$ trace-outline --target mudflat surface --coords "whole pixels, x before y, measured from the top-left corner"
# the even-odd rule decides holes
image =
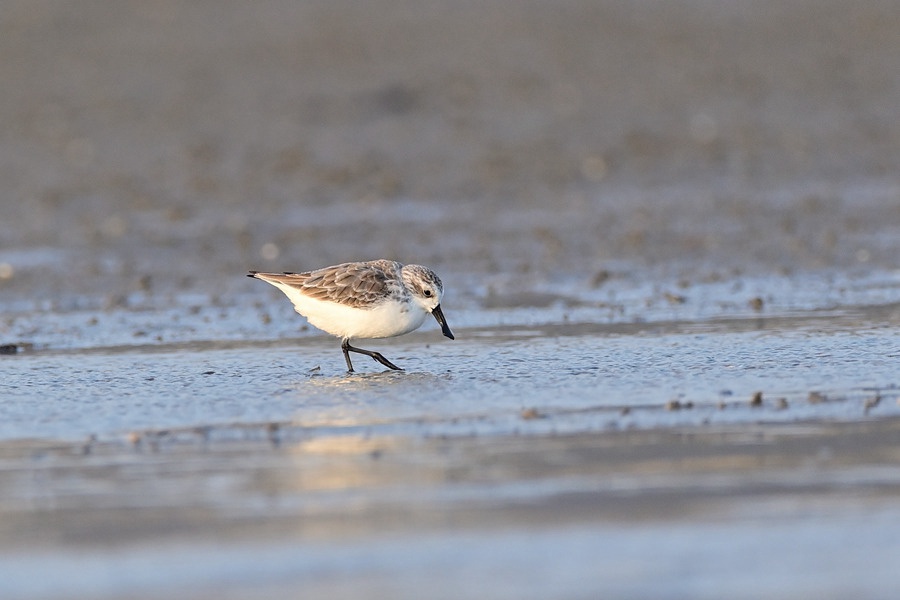
[[[4,598],[286,597],[297,591],[328,598],[892,597],[898,581],[898,326],[900,322],[900,9],[892,2],[597,2],[83,2],[72,4],[9,1],[0,15],[0,346],[0,584]],[[338,342],[307,326],[278,291],[243,276],[247,270],[305,270],[339,262],[382,257],[430,265],[445,281],[444,311],[457,339],[442,338],[435,322],[401,339],[366,342],[407,370],[395,374],[360,355],[355,376],[346,376]]]

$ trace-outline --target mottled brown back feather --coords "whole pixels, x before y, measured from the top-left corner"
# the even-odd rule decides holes
[[[373,307],[393,293],[404,290],[399,283],[401,264],[396,262],[384,260],[348,263],[303,273],[257,273],[255,276],[261,279],[286,285],[297,289],[307,296],[315,299],[334,302],[355,308]]]

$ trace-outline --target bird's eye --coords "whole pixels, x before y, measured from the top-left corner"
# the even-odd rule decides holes
[[[424,296],[427,297],[431,297],[433,294],[431,290],[426,289],[425,291],[424,289]]]

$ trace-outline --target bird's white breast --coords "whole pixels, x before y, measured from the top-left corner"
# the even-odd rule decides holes
[[[424,308],[413,302],[388,300],[368,309],[350,307],[339,303],[315,299],[305,295],[294,287],[274,284],[285,293],[294,305],[296,312],[306,317],[312,325],[326,332],[341,338],[353,339],[360,338],[382,338],[398,336],[413,331],[422,325],[427,314]]]

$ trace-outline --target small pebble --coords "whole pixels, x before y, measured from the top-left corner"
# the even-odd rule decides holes
[[[866,415],[869,411],[880,404],[881,398],[879,394],[878,394],[865,400],[864,405],[864,409]]]
[[[98,439],[96,434],[90,434],[87,438],[85,444],[82,448],[82,454],[87,455],[91,453],[93,445],[97,442]]]
[[[276,448],[281,445],[280,424],[272,422],[266,425],[266,430],[268,439],[271,444]]]
[[[536,409],[537,408],[531,408],[523,409],[520,414],[521,418],[525,420],[529,420],[545,418],[545,416]]]
[[[679,410],[683,408],[682,403],[678,400],[671,400],[666,403],[665,408],[670,411],[675,411]]]
[[[18,351],[18,346],[15,344],[4,344],[0,346],[0,355],[15,355]]]
[[[808,396],[808,402],[811,404],[817,404],[825,402],[827,399],[825,395],[817,391],[811,391]]]
[[[776,399],[776,409],[779,410],[784,410],[788,408],[789,404],[787,399],[783,397]]]
[[[606,270],[601,270],[594,274],[591,280],[591,285],[593,288],[597,288],[601,286],[608,280],[611,278],[611,273]]]
[[[751,407],[761,407],[763,404],[763,395],[760,391],[754,393],[749,403]]]

